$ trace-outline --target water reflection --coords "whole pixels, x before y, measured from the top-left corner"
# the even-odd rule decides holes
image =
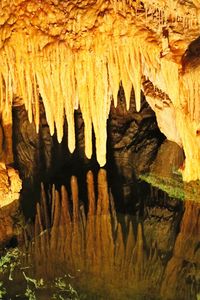
[[[41,202],[37,204],[37,211],[34,228],[30,226],[25,232],[26,247],[27,255],[22,263],[32,267],[26,271],[29,277],[36,278],[42,278],[49,281],[59,277],[70,279],[74,287],[85,293],[87,299],[198,299],[200,292],[200,205],[194,202],[186,201],[184,205],[184,212],[180,211],[180,203],[172,199],[162,200],[162,208],[159,204],[159,194],[156,195],[154,202],[146,203],[144,217],[139,220],[133,216],[127,215],[117,215],[113,198],[107,184],[106,170],[100,169],[97,182],[95,184],[92,172],[87,173],[88,207],[79,201],[78,186],[76,177],[71,177],[71,192],[67,191],[63,185],[58,192],[53,185],[52,192],[42,190]],[[32,242],[27,242],[32,235],[36,236]],[[97,183],[97,192],[95,187]]]
[[[161,295],[162,295],[168,298],[172,297],[174,300],[175,298],[182,299],[200,299],[197,296],[200,291],[200,205],[196,204],[197,203],[187,201],[185,204],[185,211],[181,222],[180,231],[177,236],[175,244],[173,251],[173,255],[167,264],[164,274],[161,289]]]

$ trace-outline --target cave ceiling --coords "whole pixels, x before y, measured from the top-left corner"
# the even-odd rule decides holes
[[[186,159],[183,179],[187,181],[200,179],[200,140],[199,69],[199,41],[200,1],[164,0],[157,1],[105,0],[86,1],[47,0],[43,1],[33,0],[0,0],[0,107],[2,124],[12,124],[12,106],[24,104],[28,112],[29,122],[35,122],[37,132],[39,129],[39,97],[42,97],[48,123],[52,136],[56,130],[58,142],[62,141],[64,120],[65,116],[68,124],[68,148],[72,153],[75,148],[74,110],[80,107],[85,125],[85,153],[89,159],[92,154],[92,128],[94,128],[97,157],[98,162],[102,167],[106,162],[107,120],[109,116],[111,101],[117,105],[117,97],[120,81],[124,87],[127,109],[129,109],[132,86],[134,90],[137,111],[140,112],[140,99],[142,90],[151,106],[157,115],[164,133],[170,139],[175,141],[184,148]],[[175,134],[171,134],[172,129],[163,122],[163,117],[174,122]],[[166,101],[171,113],[160,115],[166,105]]]

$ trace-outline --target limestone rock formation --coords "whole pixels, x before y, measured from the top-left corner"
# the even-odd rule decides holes
[[[20,204],[19,198],[20,196],[20,191],[22,187],[22,183],[20,179],[17,171],[11,167],[6,166],[4,163],[0,163],[0,248],[4,246],[9,243],[12,238],[17,235],[16,227],[15,223],[20,210],[19,208]]]
[[[66,116],[68,127],[68,147],[72,153],[75,148],[74,109],[81,108],[85,126],[85,153],[89,159],[92,154],[92,127],[95,131],[97,159],[101,167],[106,161],[106,145],[107,133],[106,126],[112,98],[117,106],[117,95],[120,81],[125,89],[127,108],[129,108],[130,93],[133,85],[136,102],[136,109],[140,111],[140,95],[142,87],[142,77],[146,78],[157,88],[167,95],[170,100],[170,108],[162,112],[159,123],[163,128],[163,119],[173,120],[173,127],[163,130],[168,137],[183,146],[186,157],[185,168],[183,172],[183,178],[187,181],[200,179],[199,103],[199,60],[198,43],[200,15],[199,1],[163,0],[158,1],[110,0],[82,1],[72,0],[68,1],[0,0],[0,111],[6,120],[12,123],[11,110],[13,105],[25,104],[31,123],[34,119],[37,133],[39,129],[39,94],[42,97],[51,134],[56,130],[58,141],[62,141],[64,116]],[[157,100],[150,100],[153,109],[157,104]]]
[[[6,165],[2,163],[0,165],[0,208],[1,208],[10,204],[14,201],[19,199],[19,193],[22,187],[22,183],[19,177],[18,172],[14,169],[10,167],[6,167]]]

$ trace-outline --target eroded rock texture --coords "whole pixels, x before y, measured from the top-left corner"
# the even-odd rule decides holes
[[[19,210],[20,212],[19,205],[19,200],[13,200],[11,204],[5,206],[0,208],[0,250],[7,245],[8,245],[13,238],[18,236],[19,234],[19,227],[17,223],[19,220]]]
[[[152,188],[151,193],[151,197],[147,197],[144,203],[144,216],[143,214],[144,221],[143,225],[146,244],[148,248],[155,240],[158,251],[162,254],[162,257],[165,261],[171,256],[177,236],[177,232],[179,229],[179,225],[183,214],[184,208],[184,204],[178,200],[168,197],[167,194],[156,188]]]
[[[183,149],[175,143],[167,140],[165,140],[159,149],[155,160],[151,166],[151,173],[154,174],[159,177],[164,179],[171,178],[176,174],[177,174],[177,170],[183,167],[184,160],[184,156]]]
[[[149,171],[150,166],[155,158],[159,147],[165,138],[160,131],[157,124],[155,114],[146,101],[144,96],[142,94],[141,111],[138,113],[136,109],[133,92],[131,95],[129,111],[126,107],[124,91],[121,86],[118,96],[118,105],[116,108],[112,104],[108,122],[108,148],[107,152],[108,162],[108,176],[117,205],[120,210],[127,206],[129,211],[135,211],[136,204],[141,202],[144,194],[141,190],[145,189],[144,185],[139,183],[139,175]]]
[[[19,177],[18,171],[17,171],[11,167],[6,167],[6,165],[2,163],[0,165],[0,208],[4,207],[5,206],[10,205],[13,201],[18,200],[20,195],[19,195],[22,185],[22,183]]]
[[[65,115],[68,123],[68,147],[71,153],[75,148],[74,110],[80,107],[84,121],[85,151],[87,157],[91,158],[93,149],[92,138],[92,130],[94,129],[97,160],[102,167],[106,162],[107,119],[109,115],[112,98],[116,106],[119,85],[121,81],[125,91],[127,109],[130,105],[130,94],[133,86],[135,92],[136,110],[140,110],[142,82],[144,77],[151,82],[154,88],[167,95],[168,107],[161,107],[160,112],[156,111],[157,100],[149,96],[149,100],[159,119],[158,123],[161,127],[163,132],[171,139],[184,147],[186,162],[182,177],[187,181],[200,179],[199,100],[199,59],[198,44],[200,15],[199,10],[199,1],[133,1],[100,0],[94,1],[52,1],[48,0],[44,1],[0,0],[0,31],[0,110],[8,124],[12,124],[11,111],[13,105],[24,104],[28,114],[29,121],[34,120],[37,133],[39,129],[40,110],[39,101],[41,94],[50,131],[52,136],[56,129],[58,141],[62,141]],[[166,128],[172,119],[173,126]]]

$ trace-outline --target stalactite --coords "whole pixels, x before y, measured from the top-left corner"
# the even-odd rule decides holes
[[[142,227],[141,223],[138,224],[137,233],[137,238],[135,247],[133,253],[132,260],[134,263],[134,271],[136,279],[139,280],[142,278],[143,278],[144,272],[144,247],[143,240]]]
[[[113,230],[115,233],[117,229],[118,219],[117,221],[117,216],[115,206],[114,199],[110,188],[109,191],[109,199],[110,203],[111,215]]]
[[[36,208],[37,212],[37,216],[39,228],[39,229],[40,234],[43,230],[43,226],[42,222],[41,213],[40,205],[41,204],[37,203]]]
[[[41,184],[41,203],[42,209],[44,216],[44,224],[45,228],[50,228],[50,224],[49,215],[48,211],[47,202],[44,186],[44,184]]]
[[[122,224],[118,223],[117,234],[115,250],[115,254],[114,255],[115,259],[114,263],[117,271],[118,269],[119,271],[120,272],[124,267],[124,262],[125,250],[123,237],[121,225]]]
[[[87,174],[87,185],[88,199],[89,203],[88,205],[89,207],[88,212],[88,216],[93,216],[95,215],[96,207],[95,207],[96,205],[95,200],[96,202],[95,198],[94,181],[93,174],[90,170]]]
[[[76,41],[64,38],[62,41],[56,41],[51,37],[43,34],[35,28],[27,27],[28,33],[26,36],[22,30],[13,35],[8,44],[1,51],[0,55],[5,56],[4,51],[6,52],[7,62],[0,62],[1,72],[5,85],[1,82],[1,103],[5,102],[9,108],[12,104],[12,92],[15,84],[16,86],[15,91],[17,95],[23,99],[27,110],[30,122],[35,119],[37,133],[39,130],[39,103],[38,92],[42,97],[51,134],[53,135],[56,127],[58,141],[61,142],[63,135],[63,128],[64,114],[66,115],[68,126],[68,148],[73,153],[75,146],[74,115],[74,109],[79,104],[82,112],[85,125],[85,152],[87,157],[91,159],[92,151],[92,125],[94,129],[96,140],[96,144],[97,158],[101,166],[105,164],[106,160],[106,141],[107,137],[106,124],[109,113],[111,98],[112,94],[116,106],[117,102],[117,95],[120,81],[121,79],[124,86],[126,98],[127,108],[129,108],[130,96],[132,85],[134,85],[136,96],[136,107],[139,112],[140,106],[140,84],[141,70],[139,58],[138,44],[135,45],[134,49],[135,56],[132,68],[136,70],[130,76],[129,67],[132,49],[124,57],[123,52],[127,51],[132,38],[129,37],[127,43],[123,44],[123,39],[120,35],[120,31],[116,29],[116,35],[111,35],[102,27],[102,35],[97,34],[93,40],[87,39],[84,47],[76,46]],[[116,5],[117,11],[129,11],[130,8],[126,2],[123,3],[119,1]],[[111,29],[112,22],[114,21],[111,14],[108,19],[107,30]],[[101,2],[97,3],[93,10],[101,8]],[[1,34],[3,42],[6,38],[4,36],[5,32],[3,27]],[[24,45],[17,47],[14,53],[12,48],[14,44]],[[120,15],[118,15],[118,22],[120,26]],[[108,39],[105,43],[105,37],[108,33]],[[81,25],[77,24],[78,27],[81,31]],[[110,46],[114,43],[114,47]]]
[[[84,230],[80,218],[80,211],[78,195],[78,187],[77,178],[74,176],[72,176],[71,179],[72,203],[73,201],[73,221],[72,240],[72,245],[71,243],[72,251],[72,258],[76,267],[76,264],[78,268],[83,268],[84,262],[82,258],[83,258],[84,244]]]
[[[71,227],[71,220],[69,204],[68,194],[66,189],[65,186],[62,186],[61,189],[61,204],[63,217],[67,225]]]
[[[53,224],[54,215],[55,209],[55,189],[56,191],[55,187],[55,183],[54,185],[53,183],[52,188],[50,192],[51,196],[51,227]]]
[[[60,205],[60,196],[58,191],[56,189],[55,194],[55,205],[54,209],[53,224],[51,230],[51,243],[50,245],[52,252],[56,250],[58,241],[58,236],[60,221],[60,210],[61,212]]]
[[[133,249],[135,248],[135,238],[133,228],[132,222],[130,220],[129,224],[128,235],[126,243],[125,252],[125,256],[126,258],[125,263],[127,267],[128,272],[129,270],[132,266],[131,264],[132,256]]]
[[[106,170],[100,169],[98,176],[98,196],[96,218],[95,226],[96,230],[95,234],[96,238],[96,249],[97,247],[96,260],[97,268],[101,268],[105,273],[109,271],[111,265],[113,265],[114,255],[114,245],[112,227],[112,223],[110,211],[109,199],[107,183],[106,174]],[[109,249],[109,251],[106,250]]]
[[[71,187],[72,193],[73,209],[73,223],[78,222],[79,216],[79,206],[78,193],[78,189],[77,178],[74,176],[72,176],[71,179]]]

